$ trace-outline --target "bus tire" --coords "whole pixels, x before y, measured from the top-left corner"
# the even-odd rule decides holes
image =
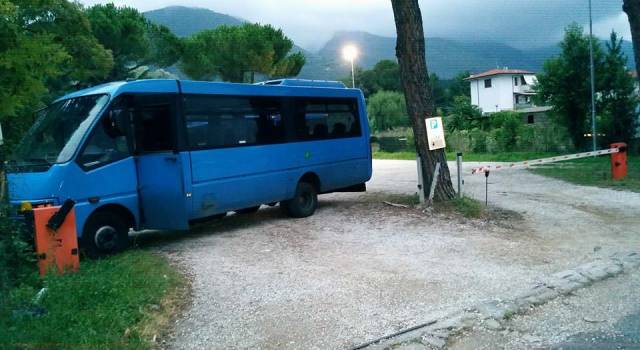
[[[128,233],[129,229],[127,223],[121,216],[109,211],[100,211],[91,215],[84,228],[81,240],[81,246],[85,255],[90,258],[96,258],[116,254],[123,251],[128,247],[129,243]]]
[[[300,182],[297,186],[294,198],[281,202],[281,207],[288,216],[295,218],[304,218],[313,215],[318,206],[317,191],[314,185],[306,182]]]
[[[235,212],[238,214],[252,214],[258,212],[260,208],[260,206],[256,206],[254,207],[247,208],[236,210]]]

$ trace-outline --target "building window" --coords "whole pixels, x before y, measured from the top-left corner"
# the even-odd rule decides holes
[[[485,88],[491,88],[492,86],[492,79],[486,79],[485,78],[484,83]]]
[[[514,77],[514,82],[515,86],[518,86],[519,81],[518,77]]]
[[[522,76],[520,77],[521,81],[521,85],[528,85],[524,77],[525,76]]]
[[[527,119],[527,123],[530,124],[534,124],[535,122],[535,117],[532,113],[531,115],[528,115]]]

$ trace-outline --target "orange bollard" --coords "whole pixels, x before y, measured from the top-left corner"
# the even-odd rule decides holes
[[[52,216],[59,211],[61,207],[48,207],[34,208],[33,211],[35,231],[35,241],[38,264],[40,275],[45,276],[50,269],[55,266],[60,274],[70,271],[76,272],[79,267],[79,258],[75,219],[75,211],[71,209],[61,226],[55,231],[49,227],[47,225]]]
[[[611,166],[612,178],[615,180],[621,180],[627,177],[627,143],[615,143],[611,145],[611,148],[619,148],[619,153],[611,154]]]

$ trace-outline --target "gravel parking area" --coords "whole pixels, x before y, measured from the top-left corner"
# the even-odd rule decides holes
[[[519,214],[500,220],[470,220],[446,214],[428,214],[419,210],[390,207],[382,203],[385,193],[415,193],[415,161],[374,161],[374,176],[367,194],[335,194],[322,196],[318,213],[310,218],[295,220],[284,217],[277,208],[264,208],[254,215],[233,215],[221,221],[200,226],[188,233],[152,233],[145,237],[184,269],[193,279],[193,302],[177,323],[174,337],[167,341],[167,347],[175,349],[343,349],[417,324],[440,314],[498,296],[510,297],[539,276],[558,271],[615,251],[639,247],[640,240],[637,235],[640,224],[640,194],[581,187],[545,178],[523,171],[496,173],[490,176],[490,204],[513,210]],[[465,176],[465,193],[484,199],[484,176]]]

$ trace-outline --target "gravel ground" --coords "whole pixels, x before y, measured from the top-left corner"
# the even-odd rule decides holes
[[[501,220],[469,220],[444,214],[430,215],[417,210],[390,207],[381,203],[385,193],[415,193],[415,161],[375,161],[368,194],[334,194],[321,197],[319,212],[311,218],[294,220],[283,217],[277,208],[264,208],[255,215],[229,217],[219,222],[203,225],[187,233],[152,233],[140,238],[159,248],[186,270],[193,280],[193,302],[177,324],[174,337],[168,340],[168,347],[175,349],[335,349],[346,348],[422,322],[440,314],[498,296],[510,297],[540,276],[559,271],[616,251],[637,248],[640,242],[637,233],[640,226],[640,194],[636,194],[576,186],[534,175],[526,171],[497,172],[490,177],[490,204],[514,210],[524,216]],[[465,176],[467,195],[484,198],[484,176]]]
[[[640,349],[640,331],[638,327],[640,319],[640,271],[598,283],[589,288],[579,290],[570,296],[553,300],[549,303],[534,309],[528,314],[516,316],[504,325],[504,330],[496,331],[477,329],[462,335],[452,342],[448,348],[452,350],[529,349],[580,350],[589,349]]]

